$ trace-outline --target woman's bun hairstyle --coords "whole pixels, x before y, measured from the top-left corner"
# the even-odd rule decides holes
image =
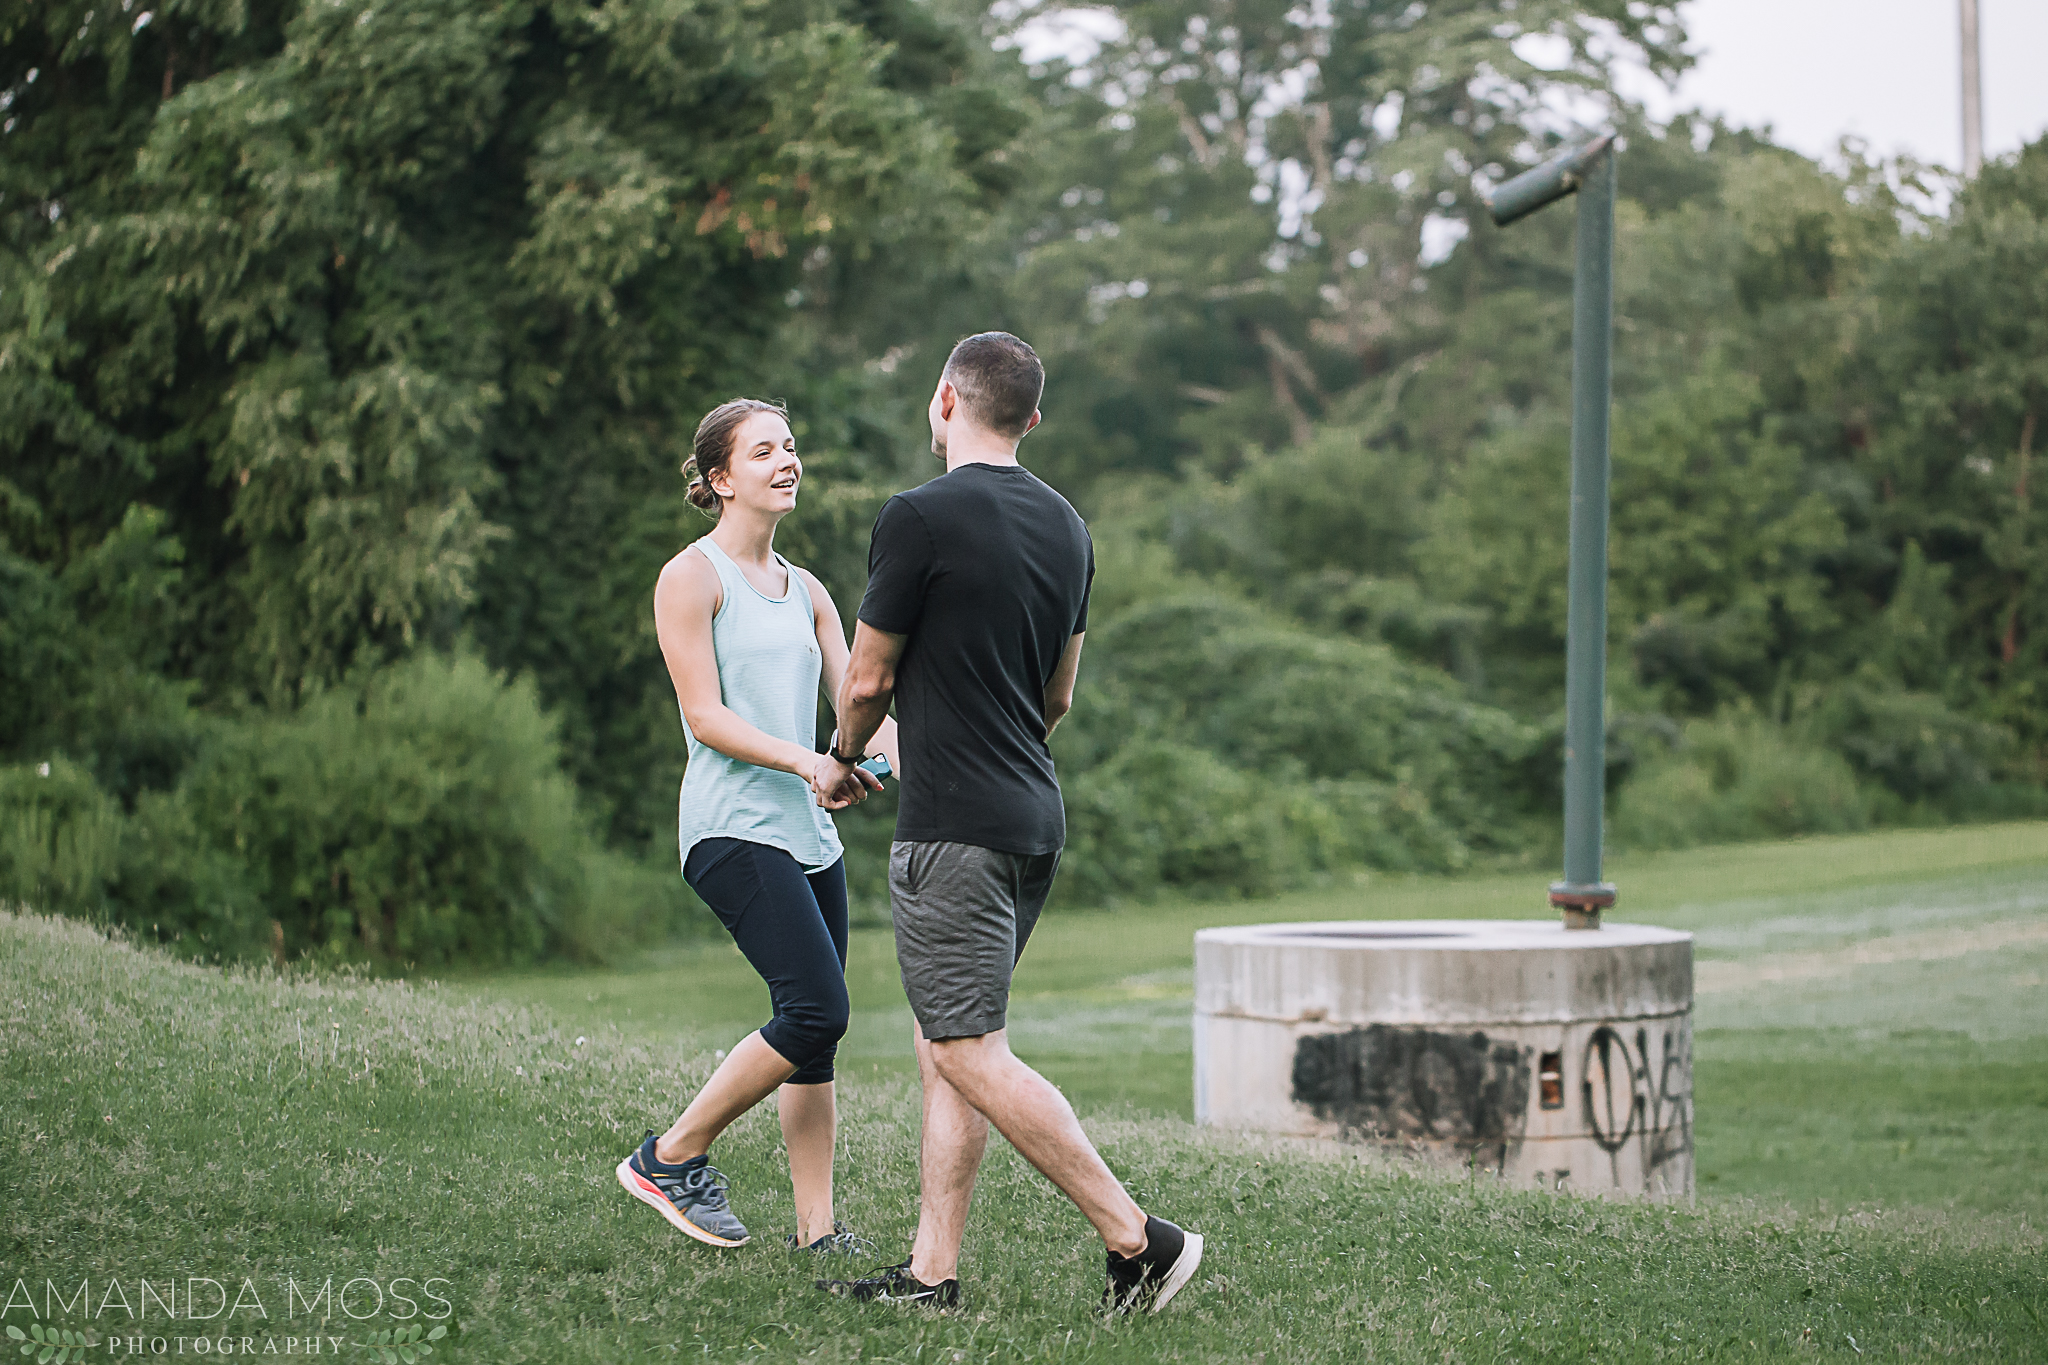
[[[782,403],[741,397],[719,405],[703,418],[694,436],[692,455],[683,463],[682,472],[687,480],[686,496],[693,505],[715,518],[720,510],[720,497],[709,485],[710,477],[726,469],[729,463],[736,429],[754,412],[774,412],[787,418],[787,409]]]

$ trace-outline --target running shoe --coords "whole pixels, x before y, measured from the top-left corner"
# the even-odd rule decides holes
[[[954,1277],[935,1285],[925,1284],[910,1274],[910,1260],[898,1264],[881,1267],[868,1277],[845,1280],[817,1280],[817,1287],[829,1293],[863,1302],[881,1302],[897,1304],[920,1304],[943,1309],[957,1306],[961,1298],[959,1281]]]
[[[690,1237],[720,1248],[735,1248],[749,1241],[749,1232],[728,1207],[729,1184],[721,1172],[709,1165],[707,1154],[673,1165],[659,1161],[655,1155],[656,1134],[650,1130],[641,1146],[616,1167],[617,1180],[628,1193],[660,1212],[671,1224]]]
[[[784,1237],[785,1246],[792,1251],[800,1250],[823,1254],[841,1254],[874,1257],[878,1251],[872,1242],[851,1232],[844,1223],[835,1221],[834,1231],[807,1244],[800,1243],[796,1234],[791,1234]]]
[[[1147,1216],[1147,1247],[1135,1257],[1126,1258],[1112,1251],[1107,1253],[1107,1281],[1104,1297],[1105,1310],[1114,1315],[1136,1312],[1156,1313],[1165,1307],[1193,1276],[1202,1259],[1204,1240],[1199,1233],[1187,1232],[1166,1220]]]

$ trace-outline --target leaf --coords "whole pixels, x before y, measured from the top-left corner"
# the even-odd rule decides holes
[[[429,1341],[439,1340],[447,1334],[449,1328],[444,1324],[439,1324],[426,1334]]]
[[[410,1344],[399,1347],[398,1352],[402,1360],[408,1365],[416,1365],[417,1357]]]
[[[55,1356],[57,1349],[53,1344],[45,1344],[37,1357],[37,1365],[47,1365]]]
[[[39,1322],[31,1325],[30,1333],[37,1342],[41,1342],[46,1340],[43,1327]]]
[[[7,1335],[11,1338],[17,1341],[26,1340],[26,1336],[19,1327],[9,1324],[6,1328]]]

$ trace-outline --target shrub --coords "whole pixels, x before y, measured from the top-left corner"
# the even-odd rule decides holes
[[[1878,781],[1903,800],[1951,803],[1989,782],[2002,750],[2010,749],[2013,736],[1996,727],[1954,712],[1937,696],[1857,683],[1834,688],[1813,717],[1814,726],[1863,774]]]
[[[1284,817],[1258,776],[1232,767],[1202,750],[1160,741],[1141,741],[1124,747],[1108,762],[1066,783],[1068,842],[1062,861],[1062,899],[1094,904],[1169,887],[1220,896],[1257,894],[1272,889],[1280,879],[1286,836]]]
[[[257,713],[205,727],[205,742],[173,792],[141,792],[130,815],[83,768],[62,758],[0,770],[0,896],[43,909],[130,926],[186,953],[231,959],[272,953],[393,966],[520,963],[558,953],[589,959],[672,926],[686,902],[677,876],[601,848],[561,766],[558,741],[529,681],[506,682],[475,658],[422,655],[316,697],[294,713]]]
[[[1840,755],[1809,742],[1796,730],[1740,714],[1686,724],[1681,741],[1667,752],[1646,757],[1617,796],[1613,824],[1614,843],[1639,847],[1662,848],[1862,829],[1871,822],[1870,802],[1849,765]]]
[[[258,897],[232,857],[200,835],[181,802],[169,794],[145,793],[131,816],[78,765],[58,756],[43,763],[0,768],[0,898],[102,924],[121,923],[165,942],[182,954],[233,958],[261,951],[268,939]]]
[[[1109,761],[1067,781],[1068,842],[1061,866],[1061,901],[1097,904],[1125,897],[1146,898],[1165,888],[1204,899],[1264,894],[1298,884],[1316,874],[1347,868],[1442,872],[1466,866],[1471,850],[1417,789],[1356,779],[1335,780],[1251,771],[1231,766],[1207,751],[1156,739],[1138,739],[1118,751]]]
[[[1075,716],[1054,741],[1068,807],[1069,837],[1061,897],[1080,901],[1146,893],[1161,885],[1214,896],[1260,894],[1342,867],[1445,871],[1466,865],[1474,851],[1514,848],[1525,835],[1526,802],[1500,774],[1526,765],[1542,734],[1504,712],[1473,702],[1459,682],[1438,670],[1402,660],[1383,644],[1320,637],[1226,591],[1203,591],[1190,581],[1188,590],[1131,605],[1092,629]]]
[[[436,965],[529,962],[560,949],[596,956],[611,937],[648,918],[653,887],[600,852],[560,761],[556,734],[529,681],[506,682],[476,658],[422,655],[316,697],[295,713],[228,728],[190,774],[180,793],[205,836],[241,857],[282,930],[286,952]]]
[[[129,851],[123,846],[130,835],[120,809],[81,768],[60,757],[43,763],[0,767],[0,899],[98,921],[106,918],[111,889],[117,884]]]

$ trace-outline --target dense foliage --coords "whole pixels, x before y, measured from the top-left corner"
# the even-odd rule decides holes
[[[891,489],[927,476],[921,404],[951,338],[998,325],[1030,338],[1048,360],[1047,421],[1022,453],[1092,518],[1102,561],[1080,705],[1056,740],[1073,824],[1063,895],[1093,903],[1167,886],[1237,895],[1362,866],[1419,869],[1551,855],[1561,734],[1571,214],[1561,207],[1497,231],[1476,196],[1588,121],[1620,128],[1610,763],[1616,841],[1660,845],[2048,808],[2048,533],[2031,469],[2048,383],[2048,143],[1992,165],[1971,185],[1846,149],[1833,169],[1698,119],[1655,128],[1613,90],[1616,61],[1683,69],[1682,14],[1622,0],[1346,0],[1329,6],[1125,4],[1100,48],[1027,69],[1015,50],[1038,11],[875,0],[326,3],[3,3],[0,37],[0,734],[9,894],[249,945],[389,958],[598,950],[595,866],[657,868],[674,908],[672,805],[682,747],[646,604],[655,567],[701,529],[675,473],[700,410],[740,390],[792,398],[810,477],[781,547],[854,605],[873,511]],[[374,753],[378,701],[525,718]],[[856,888],[874,900],[890,802],[845,816]],[[320,788],[330,768],[464,808],[375,811]],[[440,792],[448,770],[521,786],[497,813]],[[666,923],[636,890],[618,921]]]
[[[765,357],[788,345],[788,295],[842,272],[883,293],[1003,185],[1002,148],[1021,116],[992,93],[955,80],[975,49],[914,4],[470,3],[122,3],[0,5],[0,577],[5,579],[4,758],[75,761],[124,813],[195,781],[266,806],[261,853],[235,834],[234,859],[267,864],[290,884],[339,876],[358,888],[298,920],[280,908],[286,939],[370,954],[558,951],[594,830],[639,855],[675,791],[675,714],[646,611],[653,571],[685,534],[676,471],[701,408],[757,380]],[[342,869],[343,832],[289,826],[276,755],[255,763],[274,719],[424,649],[462,649],[538,682],[562,737],[529,723],[490,738],[529,749],[501,775],[525,783],[564,762],[585,814],[566,820],[563,793],[504,795],[513,807],[552,803],[563,827],[525,852],[554,890],[498,901],[499,836],[453,816],[444,841]],[[478,681],[460,670],[416,677],[437,708],[485,706]],[[188,929],[211,921],[196,892],[188,913],[147,916]],[[312,749],[341,734],[309,722]]]

